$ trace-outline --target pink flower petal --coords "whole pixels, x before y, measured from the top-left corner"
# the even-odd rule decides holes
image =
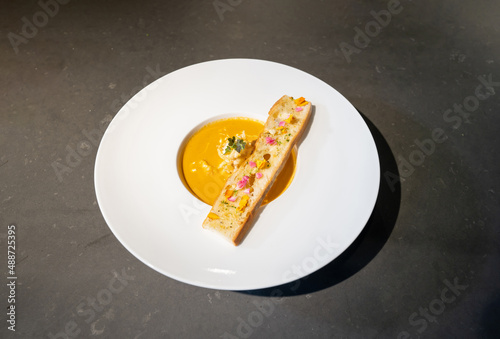
[[[249,161],[249,166],[252,168],[256,167],[256,163],[253,161]]]
[[[298,112],[302,111],[304,109],[300,106],[299,106],[295,108],[295,111]]]
[[[266,137],[265,140],[266,143],[270,145],[274,145],[276,144],[276,140],[270,137]]]
[[[236,201],[236,196],[231,196],[231,197],[227,199],[232,202]]]
[[[243,192],[247,194],[251,193],[250,192],[250,188],[248,188],[243,191]]]
[[[256,173],[256,178],[258,179],[262,178],[263,174],[261,172],[257,172],[259,173]]]
[[[285,121],[281,121],[279,124],[279,127],[284,127],[286,123]]]
[[[245,175],[237,184],[237,187],[240,189],[244,188],[248,182],[249,178],[249,177]]]

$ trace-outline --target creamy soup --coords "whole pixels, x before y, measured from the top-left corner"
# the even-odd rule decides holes
[[[186,184],[193,194],[209,205],[214,203],[221,191],[228,177],[253,150],[254,142],[262,131],[265,124],[257,120],[237,117],[218,120],[207,124],[195,133],[186,144],[182,157],[182,170]],[[296,154],[294,150],[280,174],[261,204],[266,204],[275,199],[286,190],[293,178],[295,168]]]

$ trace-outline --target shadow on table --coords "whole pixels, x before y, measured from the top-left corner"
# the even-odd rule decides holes
[[[500,317],[500,298],[497,298],[491,301],[490,301],[488,305],[484,308],[480,323],[479,330],[481,331],[484,338],[498,338],[498,334],[500,333],[500,323],[497,321]]]
[[[395,225],[399,211],[401,195],[401,189],[397,164],[394,156],[383,136],[378,130],[363,114],[359,112],[370,130],[374,139],[378,152],[380,163],[380,170],[381,174],[379,192],[374,209],[364,229],[352,244],[341,255],[319,270],[305,277],[289,283],[278,286],[263,289],[243,291],[238,292],[252,295],[265,296],[290,296],[306,294],[321,290],[336,285],[358,272],[370,262],[382,248],[388,239]]]

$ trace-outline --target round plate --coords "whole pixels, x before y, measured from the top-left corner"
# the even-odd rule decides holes
[[[202,287],[229,290],[250,290],[280,285],[303,277],[319,269],[341,254],[356,238],[364,227],[373,209],[378,193],[380,169],[376,147],[368,128],[357,111],[342,95],[322,81],[300,70],[273,62],[245,59],[229,59],[200,63],[173,72],[155,81],[135,95],[117,114],[104,134],[97,155],[95,169],[95,183],[97,199],[105,220],[118,240],[137,258],[160,273],[180,281]],[[303,96],[313,104],[313,115],[308,129],[299,144],[295,177],[287,190],[279,198],[262,208],[250,232],[241,245],[236,247],[212,232],[203,229],[201,224],[211,208],[190,194],[182,183],[177,168],[178,152],[189,133],[207,121],[229,116],[244,116],[266,121],[268,110],[284,94],[296,97]]]

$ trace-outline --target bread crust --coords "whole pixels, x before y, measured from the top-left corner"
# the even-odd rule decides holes
[[[214,231],[220,234],[235,245],[239,245],[252,227],[252,221],[264,198],[284,166],[294,147],[300,139],[306,128],[311,117],[312,105],[308,102],[300,99],[295,100],[291,97],[284,95],[271,108],[263,131],[257,139],[254,151],[240,167],[230,176],[208,215],[202,224],[203,228]]]

